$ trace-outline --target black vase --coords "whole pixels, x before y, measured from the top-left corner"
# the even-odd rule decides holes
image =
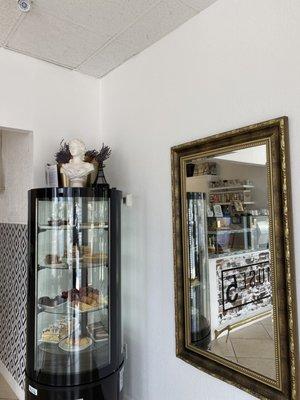
[[[94,186],[102,186],[109,187],[109,185],[106,180],[105,176],[104,171],[105,166],[103,165],[99,165],[98,173],[97,178],[95,182]]]
[[[186,169],[187,177],[193,177],[195,166],[195,164],[190,163],[186,165]]]

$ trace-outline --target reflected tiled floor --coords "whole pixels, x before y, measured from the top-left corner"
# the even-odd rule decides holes
[[[220,356],[254,371],[259,373],[272,379],[276,379],[275,356],[274,334],[272,318],[269,317],[238,330],[230,332],[229,336],[224,336],[212,341],[210,351]]]
[[[4,379],[2,375],[0,375],[0,400],[17,400],[17,398],[15,394],[13,392],[10,387]]]

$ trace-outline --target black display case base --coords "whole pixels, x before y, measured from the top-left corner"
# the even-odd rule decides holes
[[[100,381],[90,384],[71,387],[57,387],[42,385],[35,382],[26,377],[25,396],[25,400],[122,400],[123,398],[122,392],[123,380],[123,365],[118,371]]]

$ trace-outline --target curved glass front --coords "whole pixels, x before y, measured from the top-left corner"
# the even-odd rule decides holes
[[[85,373],[97,369],[106,367],[110,362],[110,329],[109,306],[110,298],[109,265],[109,197],[56,197],[51,200],[47,199],[37,199],[37,215],[35,261],[36,274],[35,291],[36,312],[35,323],[35,347],[34,368],[37,375],[41,374],[70,375]]]
[[[209,276],[207,250],[205,233],[206,231],[206,202],[204,193],[196,192],[187,192],[188,206],[188,230],[189,252],[189,259],[190,307],[191,315],[190,319],[191,329],[191,335],[190,339],[193,344],[204,349],[209,345],[211,329],[210,324],[210,311]]]

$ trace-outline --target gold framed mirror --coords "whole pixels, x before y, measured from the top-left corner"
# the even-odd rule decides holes
[[[171,148],[175,291],[176,321],[176,348],[177,356],[187,362],[262,399],[298,399],[297,376],[297,337],[291,214],[289,180],[288,135],[288,121],[287,116],[176,146]]]

